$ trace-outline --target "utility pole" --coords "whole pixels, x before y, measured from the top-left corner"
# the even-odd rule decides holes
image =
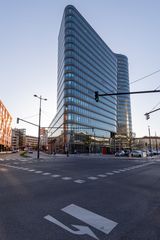
[[[130,152],[132,152],[132,132],[130,130],[129,137],[129,142]]]
[[[148,126],[149,139],[149,147],[152,155],[152,150],[151,139],[150,130],[150,126]]]
[[[157,136],[155,131],[155,136],[156,146],[157,156],[158,154],[158,149]]]
[[[95,132],[94,128],[92,128],[92,132],[94,135],[94,146],[93,151],[95,154]]]
[[[37,96],[35,93],[34,97],[38,98],[40,100],[39,111],[39,118],[38,133],[38,139],[37,154],[37,159],[39,159],[40,151],[40,133],[41,119],[41,102],[42,100],[47,101],[47,99],[46,98],[42,98],[42,96]]]

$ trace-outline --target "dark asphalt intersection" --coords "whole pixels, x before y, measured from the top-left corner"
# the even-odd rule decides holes
[[[60,240],[84,239],[90,240],[95,239],[104,240],[160,240],[160,234],[160,164],[159,159],[133,160],[120,159],[96,157],[76,157],[62,157],[43,159],[38,160],[34,159],[16,159],[0,160],[0,239],[5,240]]]

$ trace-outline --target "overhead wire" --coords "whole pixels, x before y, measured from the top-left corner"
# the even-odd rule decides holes
[[[43,110],[41,110],[41,111],[45,117],[49,118],[50,119],[52,118],[51,114],[49,117],[48,113],[49,112],[47,112]],[[49,113],[49,114],[50,114],[51,113]]]
[[[159,72],[160,72],[160,69],[158,69],[158,70],[151,73],[147,75],[136,80],[131,82],[130,84],[132,84],[142,80],[155,74]]]
[[[142,80],[151,76],[160,72],[160,69],[158,69],[158,70],[151,73],[147,75],[136,80],[131,82],[130,84],[132,84]],[[160,102],[156,104],[151,110],[152,112],[155,108],[156,110],[156,108],[160,103]],[[158,88],[160,88],[160,85],[158,85],[158,87],[157,87],[153,90],[158,90]]]
[[[156,104],[149,112],[154,111],[158,106],[159,104],[160,106],[160,102]]]
[[[159,90],[158,89],[160,86],[159,84],[158,87],[155,88],[155,90]]]
[[[39,115],[40,114],[34,114],[36,115],[32,115],[27,117],[23,117],[23,119],[27,119],[32,118]]]

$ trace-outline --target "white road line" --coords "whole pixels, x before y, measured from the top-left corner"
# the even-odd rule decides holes
[[[112,173],[110,172],[105,174],[110,175],[114,175],[113,171]]]
[[[71,180],[73,178],[69,177],[63,177],[60,179],[65,180]]]
[[[105,175],[105,174],[100,174],[96,176],[103,178],[108,176]]]
[[[60,177],[62,175],[54,174],[52,175],[51,176],[51,177],[56,178]]]
[[[22,167],[18,167],[10,165],[6,165],[12,168],[19,169],[19,170],[23,170],[23,168]]]
[[[114,173],[120,173],[120,172],[116,170],[114,171],[112,172]]]
[[[18,167],[6,164],[5,166],[18,169]]]
[[[35,171],[35,173],[40,174],[38,173],[42,173],[42,171]]]
[[[23,167],[20,167],[19,169],[23,170],[27,170]]]
[[[10,165],[9,165],[5,163],[6,164],[1,164],[1,166],[10,167]]]
[[[32,169],[27,170],[30,172],[34,172],[36,170]]]
[[[45,175],[50,175],[52,173],[45,172],[47,173],[42,173],[42,175],[47,176]]]
[[[91,176],[86,178],[90,179],[88,180],[97,180],[99,178],[97,177]]]
[[[79,180],[74,180],[75,183],[77,183],[81,184],[85,182],[85,180],[77,179]]]

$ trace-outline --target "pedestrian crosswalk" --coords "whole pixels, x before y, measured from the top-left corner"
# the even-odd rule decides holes
[[[73,182],[74,183],[78,184],[82,184],[90,182],[97,181],[101,179],[107,179],[114,176],[115,174],[117,177],[117,174],[124,174],[125,172],[132,171],[136,169],[142,168],[155,163],[154,161],[152,162],[144,163],[136,165],[130,167],[126,167],[121,169],[114,169],[111,171],[107,172],[103,172],[90,176],[92,175],[84,176],[80,176],[80,178],[76,178],[75,176],[64,176],[64,174],[58,173],[57,175],[57,171],[54,171],[54,168],[51,172],[47,172],[43,170],[43,166],[40,166],[38,165],[38,170],[34,164],[34,168],[26,167],[25,167],[23,163],[22,165],[18,166],[18,163],[20,164],[21,161],[19,159],[19,162],[17,161],[13,162],[3,161],[0,162],[0,166],[11,168],[19,170],[28,172],[34,174],[40,175],[54,179],[59,179],[63,181]],[[42,169],[39,170],[39,167],[40,168]],[[24,163],[24,161],[21,162]],[[28,161],[27,164],[29,163]]]

